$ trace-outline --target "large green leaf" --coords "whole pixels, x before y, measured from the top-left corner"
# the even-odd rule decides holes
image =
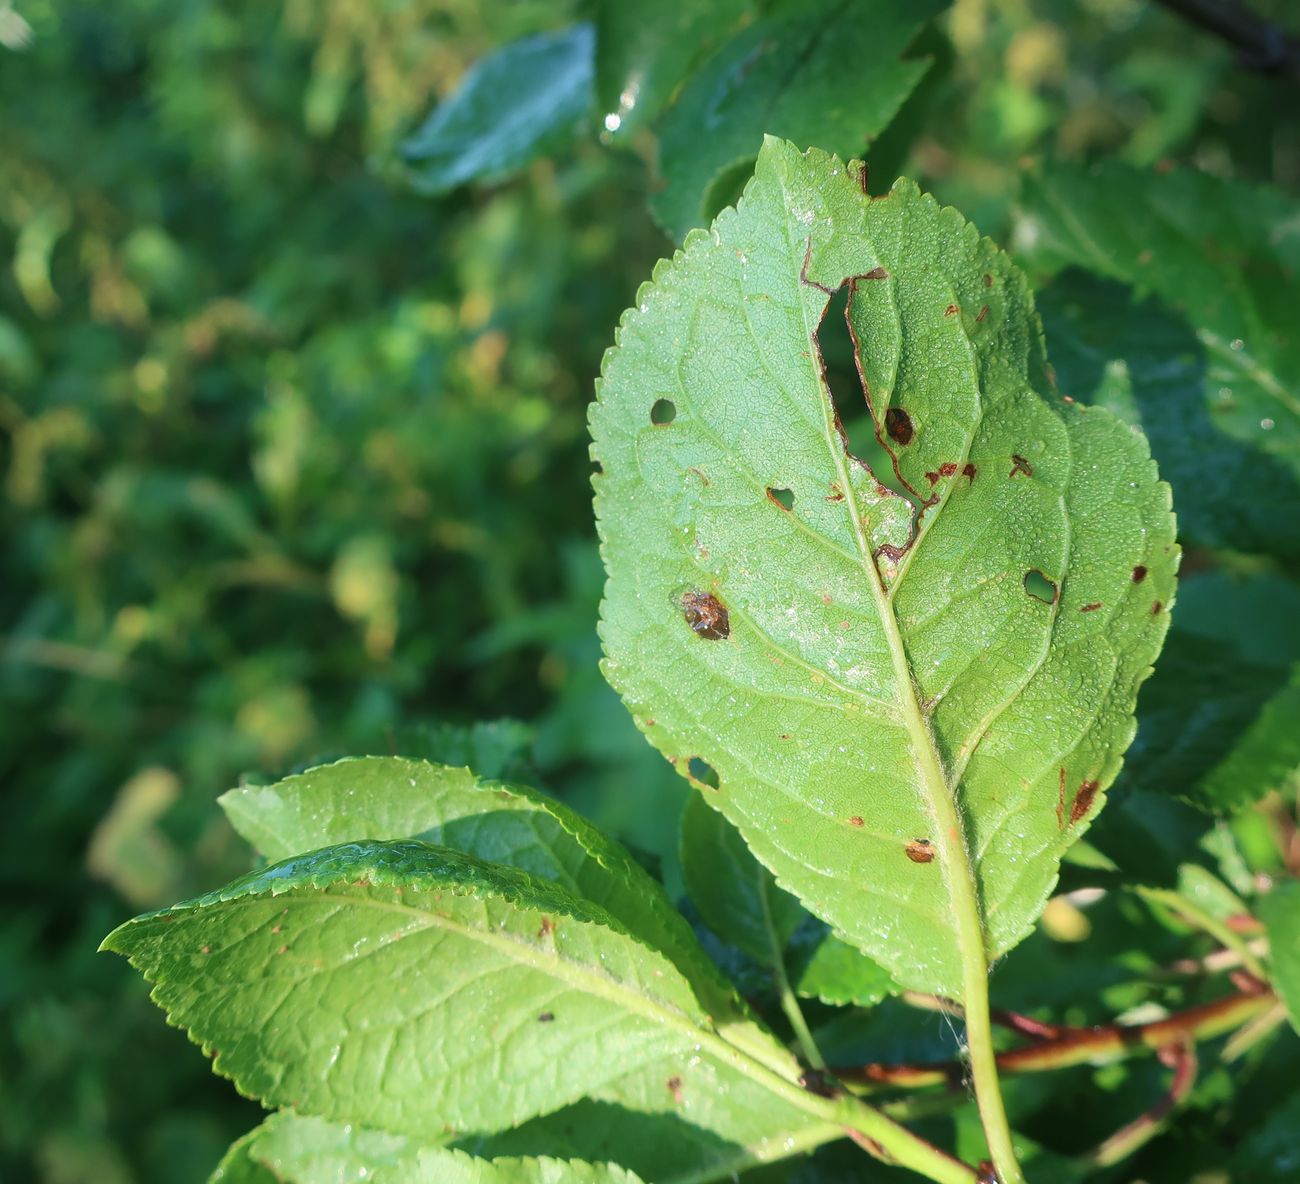
[[[259,1128],[250,1150],[252,1156],[275,1173],[275,1178],[289,1184],[343,1184],[354,1181],[370,1184],[638,1184],[638,1177],[620,1166],[552,1158],[515,1158],[488,1160],[471,1156],[462,1151],[424,1144],[348,1125],[331,1124],[321,1120],[282,1112]]]
[[[703,4],[688,0],[663,0],[651,5],[631,5],[622,0],[601,0],[597,10],[596,92],[608,136],[617,140],[655,118],[696,65],[753,10],[751,0],[716,0]]]
[[[1300,1033],[1300,881],[1286,880],[1278,883],[1259,903],[1259,912],[1266,926],[1270,945],[1272,975],[1275,987],[1287,1007],[1293,1027]]]
[[[750,173],[765,132],[803,143],[815,142],[846,155],[860,152],[887,124],[928,69],[929,59],[903,60],[901,56],[927,22],[946,7],[944,0],[786,0],[737,35],[701,67],[662,122],[659,165],[666,186],[652,204],[658,218],[679,238],[690,228],[704,224],[732,199]]]
[[[743,1053],[717,1033],[687,983],[668,959],[634,939],[604,910],[530,874],[417,841],[361,841],[293,858],[238,880],[221,891],[127,923],[105,939],[105,948],[126,954],[154,985],[154,998],[214,1059],[214,1067],[252,1097],[306,1114],[416,1138],[490,1132],[553,1111],[587,1094],[642,1115],[668,1114],[700,1131],[714,1163],[736,1170],[841,1136],[836,1108],[799,1088],[799,1066],[779,1045],[748,1043]]]
[[[562,31],[520,39],[496,50],[470,69],[457,91],[439,105],[420,128],[402,145],[414,186],[422,192],[436,194],[470,181],[502,179],[544,153],[565,144],[591,112],[594,80],[594,34],[591,24],[581,23]]]
[[[1300,296],[1300,204],[1281,195],[1187,170],[1156,174],[1111,164],[1093,171],[1056,165],[1025,181],[1024,254],[1039,268],[1065,271],[1045,294],[1045,321],[1063,393],[1109,406],[1150,434],[1153,452],[1173,485],[1185,537],[1210,546],[1300,555],[1300,337],[1295,310]]]
[[[604,911],[543,880],[426,843],[349,843],[279,863],[192,902],[129,922],[107,938],[104,947],[125,954],[155,984],[154,998],[214,1056],[214,1067],[251,1095],[269,1103],[400,1133],[494,1129],[555,1108],[675,1049],[685,1062],[708,1021],[686,982],[666,958],[629,937]]]
[[[1024,278],[991,243],[907,182],[877,201],[864,197],[859,166],[768,139],[744,199],[657,271],[620,327],[591,415],[598,522],[609,576],[602,621],[606,673],[651,741],[686,773],[702,759],[719,777],[712,798],[786,888],[910,987],[960,996],[963,967],[1006,951],[1028,932],[1054,884],[1060,856],[1097,811],[1133,733],[1133,701],[1165,634],[1177,560],[1168,489],[1158,482],[1144,439],[1105,411],[1066,404],[1050,395],[1038,323]],[[829,294],[848,283],[850,322],[879,437],[894,458],[899,496],[847,451],[819,358]]]
[[[740,1009],[730,987],[701,949],[689,927],[657,881],[647,874],[622,847],[562,804],[529,788],[482,780],[470,771],[397,757],[352,758],[292,776],[272,786],[237,789],[224,794],[220,802],[239,833],[272,861],[358,839],[390,840],[416,838],[519,869],[551,881],[605,909],[641,941],[667,955],[687,978],[718,1024],[740,1017]]]

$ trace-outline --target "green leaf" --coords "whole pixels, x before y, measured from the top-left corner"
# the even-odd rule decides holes
[[[868,1007],[897,992],[898,987],[885,969],[853,946],[831,933],[823,923],[810,917],[795,931],[788,949],[789,964],[788,971],[792,986],[799,995],[837,1006]]]
[[[1275,193],[1187,170],[1161,174],[1110,164],[1091,172],[1058,164],[1026,180],[1023,201],[1027,215],[1020,234],[1033,265],[1052,271],[1070,267],[1046,295],[1045,314],[1061,389],[1070,396],[1111,407],[1150,433],[1153,452],[1173,485],[1184,536],[1208,546],[1300,556],[1300,336],[1294,311],[1300,295],[1300,204]]]
[[[777,886],[770,872],[756,860],[736,828],[719,812],[711,808],[699,793],[688,799],[681,823],[680,861],[685,884],[704,921],[714,933],[770,970],[776,957],[783,956],[795,992],[833,1004],[871,1005],[889,993],[893,985],[886,971],[857,950],[831,934],[823,923],[810,916],[797,899]]]
[[[755,860],[738,831],[698,793],[689,798],[681,820],[680,859],[684,883],[701,916],[713,932],[763,965],[771,967],[775,954],[780,954],[806,913],[796,899],[774,885],[770,872]]]
[[[1300,881],[1286,880],[1275,884],[1271,892],[1261,898],[1258,905],[1260,919],[1264,922],[1269,939],[1273,984],[1287,1007],[1293,1027],[1300,1033]]]
[[[379,1132],[302,1117],[287,1112],[274,1116],[261,1127],[252,1153],[287,1184],[340,1184],[344,1181],[365,1181],[369,1184],[638,1184],[639,1177],[616,1165],[547,1158],[481,1159],[453,1149],[416,1143]]]
[[[662,0],[654,5],[634,6],[619,0],[602,0],[597,10],[596,91],[600,109],[606,118],[606,132],[615,140],[654,120],[696,65],[753,10],[750,0],[718,0],[704,5],[686,0]]]
[[[603,910],[525,873],[417,841],[349,843],[282,862],[192,902],[129,922],[107,938],[104,947],[125,954],[155,985],[154,998],[214,1056],[214,1066],[253,1098],[399,1133],[495,1129],[564,1104],[673,1049],[690,1050],[708,1022],[688,985],[666,958],[629,937]]]
[[[253,1145],[260,1137],[266,1128],[264,1123],[234,1142],[208,1179],[208,1184],[283,1184],[282,1178],[274,1174],[252,1154]]]
[[[607,912],[542,879],[427,843],[363,841],[292,858],[183,905],[126,923],[107,938],[103,947],[126,954],[154,985],[153,997],[214,1059],[214,1067],[250,1096],[306,1114],[416,1137],[497,1130],[603,1091],[631,1109],[680,1109],[693,1120],[741,1127],[749,1143],[718,1139],[733,1159],[749,1162],[836,1137],[840,1130],[796,1083],[799,1067],[777,1044],[748,1043],[745,1056],[717,1034],[685,980],[665,957],[629,936]],[[753,1101],[753,1115],[736,1111]]]
[[[1024,278],[992,244],[905,181],[874,202],[863,195],[859,166],[768,139],[744,199],[657,271],[622,324],[591,414],[598,522],[609,576],[601,626],[608,675],[648,738],[685,773],[695,757],[717,772],[713,799],[785,888],[909,987],[957,996],[981,926],[987,957],[1004,953],[1029,931],[1055,881],[1060,856],[1097,811],[1133,732],[1133,701],[1165,634],[1177,560],[1167,488],[1158,482],[1143,439],[1105,411],[1061,403],[1049,394],[1038,324]],[[822,315],[844,277],[853,277],[849,314],[878,432],[911,496],[897,495],[847,452],[819,360]],[[1040,599],[1026,579],[1037,571],[1057,596]]]
[[[624,848],[562,804],[531,789],[482,780],[468,769],[455,769],[398,757],[370,757],[344,760],[288,778],[272,786],[238,789],[221,796],[221,804],[239,833],[272,861],[358,839],[389,840],[416,838],[540,876],[607,910],[634,936],[671,958],[719,1024],[742,1014],[730,986],[700,948],[695,937],[658,882],[648,875]]]
[[[514,40],[477,63],[467,74],[454,94],[440,104],[421,127],[402,145],[414,187],[425,194],[437,194],[472,181],[501,180],[537,157],[565,145],[591,113],[594,75],[594,33],[590,24],[579,23],[563,31]]]
[[[926,22],[947,7],[943,0],[785,0],[741,32],[700,68],[662,122],[659,167],[667,185],[652,204],[657,217],[676,237],[704,223],[734,199],[751,172],[764,132],[806,144],[816,143],[845,155],[856,153],[884,129],[929,67],[929,59],[907,60],[900,58]]]

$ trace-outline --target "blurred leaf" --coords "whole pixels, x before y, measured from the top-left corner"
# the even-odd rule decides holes
[[[1287,1006],[1293,1027],[1300,1033],[1300,880],[1283,880],[1276,883],[1271,891],[1260,898],[1258,906],[1259,915],[1266,927],[1271,953],[1271,966],[1274,986]]]
[[[261,1137],[264,1127],[258,1127],[234,1143],[209,1178],[208,1184],[283,1184],[283,1178],[270,1170],[251,1154],[252,1144]]]
[[[1282,786],[1300,766],[1300,733],[1294,722],[1300,715],[1300,639],[1295,636],[1293,611],[1300,615],[1300,588],[1277,576],[1235,577],[1219,572],[1197,573],[1183,582],[1174,623],[1160,663],[1140,697],[1138,734],[1123,772],[1123,785],[1176,795],[1211,812],[1229,814]]]
[[[436,194],[471,181],[500,180],[539,156],[564,145],[591,115],[594,78],[594,30],[585,22],[555,34],[543,34],[516,41],[493,52],[470,69],[458,88],[402,146],[414,186],[423,193]]]
[[[1185,170],[1148,174],[1110,163],[1092,172],[1057,164],[1025,179],[1021,236],[1032,264],[1051,271],[1082,267],[1094,276],[1067,270],[1047,296],[1046,317],[1061,389],[1068,395],[1109,406],[1149,433],[1154,454],[1174,486],[1182,535],[1204,545],[1293,556],[1300,554],[1300,338],[1293,309],[1300,298],[1300,206],[1282,195]],[[1265,496],[1244,496],[1244,489],[1265,490]]]
[[[592,412],[598,519],[609,578],[602,612],[607,675],[650,740],[684,772],[697,760],[717,771],[716,802],[781,885],[908,987],[960,997],[962,958],[998,957],[1028,933],[1056,879],[1059,858],[1097,808],[1133,732],[1132,699],[1163,639],[1177,558],[1167,496],[1141,439],[1108,414],[1052,401],[1028,288],[1008,259],[957,215],[902,182],[884,200],[865,199],[855,166],[769,138],[743,203],[657,271],[623,321]],[[819,361],[819,329],[830,291],[857,275],[848,312],[881,441],[892,442],[897,477],[925,508],[885,487],[847,453]],[[974,951],[955,919],[978,907],[962,888],[977,879],[989,949]],[[1036,571],[1060,593],[1040,598],[1025,582]],[[979,857],[970,868],[962,831]]]
[[[654,120],[681,84],[704,57],[753,10],[752,0],[714,0],[703,5],[686,0],[664,0],[649,6],[634,6],[619,0],[599,0],[596,21],[596,91],[600,111],[605,114],[607,134],[616,139],[626,137],[636,129]]]
[[[1295,1135],[1300,1126],[1300,1093],[1293,1093],[1270,1113],[1265,1122],[1246,1137],[1233,1155],[1231,1165],[1233,1182],[1240,1181],[1250,1184],[1293,1184],[1300,1172],[1300,1144]]]
[[[723,207],[734,202],[752,171],[764,133],[847,156],[858,156],[885,127],[929,67],[929,59],[899,60],[927,21],[947,7],[943,0],[784,0],[737,35],[702,66],[663,119],[658,164],[666,186],[651,204],[661,223],[680,239],[691,227],[707,224]]]
[[[638,1184],[637,1176],[615,1165],[594,1165],[575,1160],[539,1159],[478,1159],[456,1150],[419,1143],[383,1133],[283,1112],[271,1118],[256,1134],[251,1153],[286,1184],[334,1184],[346,1180],[363,1180],[378,1184]]]

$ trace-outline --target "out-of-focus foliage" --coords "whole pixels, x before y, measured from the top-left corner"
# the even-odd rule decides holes
[[[646,207],[665,179],[658,135],[693,72],[772,8],[768,3],[665,4],[657,19],[631,23],[623,0],[288,0],[282,5],[210,0],[0,0],[0,520],[4,534],[0,682],[5,821],[0,850],[10,906],[0,924],[0,1178],[51,1184],[189,1184],[204,1179],[231,1140],[258,1119],[159,1018],[123,961],[93,954],[101,935],[131,913],[198,893],[246,869],[245,854],[213,804],[220,792],[345,754],[403,752],[540,781],[667,869],[672,886],[682,784],[640,738],[596,669],[595,609],[602,581],[591,529],[584,408],[615,319],[669,243]],[[1228,48],[1141,0],[957,0],[903,55],[929,64],[894,120],[866,150],[876,193],[905,172],[1011,244],[1026,159],[1120,160],[1146,173],[1165,159],[1295,196],[1300,189],[1300,108],[1295,87],[1241,69]],[[595,105],[578,134],[503,182],[425,199],[415,193],[400,149],[476,63],[502,46],[589,20],[596,31]],[[1139,919],[1140,905],[1116,893],[1084,911],[1065,900],[993,979],[1008,1006],[1056,1006],[1073,1022],[1098,1022],[1123,1009],[1200,1002],[1200,983],[1159,978],[1187,935]],[[1182,1184],[1198,1169],[1283,1180],[1296,1104],[1287,1048],[1272,1044],[1245,1058],[1236,1080],[1204,1073],[1190,1116],[1131,1165],[1147,1180]],[[1300,854],[1276,795],[1260,810],[1218,823],[1133,781],[1096,829],[1097,847],[1172,880],[1188,860],[1207,866],[1245,897]],[[1114,1130],[1150,1102],[1159,1073],[1113,1066],[1008,1095],[1017,1125],[1049,1146]],[[1281,791],[1295,788],[1259,750],[1273,722],[1259,708],[1294,698],[1290,652],[1189,616],[1182,652],[1237,649],[1272,681],[1205,694],[1215,720],[1263,720],[1216,768],[1267,771]],[[841,1058],[945,1055],[944,1024],[900,1021],[887,1003],[878,1016],[828,1029],[822,1048]],[[1294,578],[1272,557],[1192,555],[1203,578]],[[800,1169],[800,1179],[841,1179],[833,1152]],[[1089,293],[1060,286],[1044,300],[1059,310]],[[1263,15],[1293,20],[1286,0],[1254,0]],[[1138,754],[1164,777],[1179,770],[1151,754],[1157,731]],[[1105,1101],[1080,1119],[1079,1084]],[[1164,308],[1135,305],[1161,325]]]

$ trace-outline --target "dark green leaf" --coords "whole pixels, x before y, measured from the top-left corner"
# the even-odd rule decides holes
[[[1148,430],[1155,455],[1174,486],[1183,536],[1208,546],[1300,555],[1300,335],[1294,310],[1300,301],[1300,235],[1295,234],[1300,205],[1279,195],[1190,171],[1143,172],[1112,164],[1094,171],[1056,165],[1025,182],[1025,252],[1038,267],[1067,270],[1045,297],[1045,315],[1061,390],[1074,398],[1106,405]]]
[[[902,56],[925,23],[946,6],[943,0],[785,0],[740,33],[701,67],[662,122],[659,166],[666,186],[652,205],[661,222],[678,238],[692,227],[706,224],[722,207],[733,202],[750,173],[765,133],[850,156],[856,155],[881,132],[928,68],[928,59],[902,60]]]
[[[621,138],[655,118],[699,62],[752,11],[751,0],[716,0],[703,4],[685,0],[665,0],[649,5],[633,5],[620,0],[601,0],[597,13],[596,84],[598,102],[610,137]]]
[[[592,112],[594,35],[591,25],[583,23],[555,34],[544,34],[515,41],[499,49],[473,66],[455,93],[439,105],[422,126],[402,146],[414,186],[422,192],[434,195],[468,182],[502,179],[541,155],[564,145]]]
[[[833,935],[824,923],[810,916],[796,898],[777,887],[771,873],[755,859],[736,828],[698,793],[689,799],[682,818],[680,857],[685,884],[704,921],[716,934],[760,964],[772,968],[774,957],[783,956],[791,984],[798,994],[832,1004],[870,1005],[895,989],[888,973],[858,950]]]

